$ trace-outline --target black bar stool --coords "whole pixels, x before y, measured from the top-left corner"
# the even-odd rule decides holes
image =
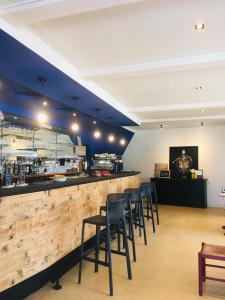
[[[130,194],[130,198],[131,204],[135,204],[135,208],[132,212],[133,222],[134,226],[139,228],[139,234],[141,237],[141,232],[143,229],[144,238],[144,242],[146,246],[147,244],[147,239],[144,214],[143,204],[143,200],[141,194],[141,188],[129,188],[124,190],[125,193],[129,193]]]
[[[147,185],[149,188],[153,205],[153,212],[157,213],[156,214],[157,221],[157,225],[159,225],[159,212],[158,208],[157,193],[156,186],[155,182],[144,182],[143,181],[142,186],[145,185]]]
[[[130,195],[131,194],[123,192],[125,193],[112,193],[108,195],[107,199],[114,201],[120,200],[122,198],[126,199],[124,201],[125,218],[128,224],[129,232],[129,234],[127,234],[127,238],[132,242],[133,260],[136,261],[136,254],[135,241],[133,224],[132,215],[132,211]],[[121,248],[120,245],[120,234],[122,234],[122,233],[119,229],[117,233],[118,235],[118,248],[119,252]],[[106,206],[101,206],[100,209],[100,214],[101,216],[103,211],[105,212],[106,210]],[[113,229],[113,233],[114,235],[114,231]]]
[[[145,207],[143,207],[147,209],[147,215],[145,215],[143,216],[147,218],[147,220],[150,220],[151,218],[152,222],[153,231],[155,234],[155,224],[154,215],[152,199],[151,187],[150,186],[148,183],[142,183],[140,187],[141,189],[141,196],[146,199],[146,204],[147,206]]]
[[[81,245],[80,261],[79,272],[78,283],[81,283],[82,263],[83,260],[91,262],[95,264],[95,272],[98,272],[98,265],[108,266],[109,270],[110,297],[113,295],[112,267],[111,253],[113,253],[121,255],[126,256],[128,279],[132,279],[131,267],[126,229],[125,215],[124,210],[124,197],[115,201],[111,199],[107,199],[106,206],[106,216],[97,215],[92,217],[87,218],[83,220],[82,230]],[[83,246],[84,242],[85,224],[91,224],[96,226],[96,231],[95,254],[95,258],[88,257],[90,250],[85,251]],[[110,225],[114,225],[118,226],[118,231],[122,226],[123,233],[125,252],[120,251],[111,249],[110,230]],[[105,239],[106,247],[104,248],[99,246],[100,242],[100,227],[105,227],[106,234],[105,235]],[[99,260],[99,250],[103,250],[106,254],[105,261]]]

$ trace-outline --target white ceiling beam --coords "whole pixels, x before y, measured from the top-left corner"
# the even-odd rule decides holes
[[[133,107],[129,107],[127,108],[128,112],[132,113],[143,112],[151,112],[170,111],[185,110],[198,109],[217,108],[221,107],[225,107],[225,100],[219,100],[221,101],[216,101],[199,103],[195,103],[175,104],[163,105],[153,106],[149,106]]]
[[[79,77],[78,71],[75,67],[58,53],[31,32],[24,27],[20,27],[14,26],[3,19],[0,18],[0,28],[20,42],[37,54],[54,66],[63,72],[91,92],[123,114],[138,124],[140,124],[139,118],[135,116],[131,113],[127,111],[126,107],[120,103],[117,99],[96,84],[92,82],[88,82]]]
[[[198,121],[211,120],[225,120],[225,115],[220,115],[216,116],[212,115],[214,116],[206,116],[188,117],[184,117],[178,118],[180,117],[174,118],[169,118],[151,119],[146,119],[141,121],[141,124],[146,123],[155,123],[174,122],[189,121],[193,121],[200,120]]]
[[[102,1],[96,0],[35,0],[27,0],[23,1],[18,1],[18,5],[14,8],[6,5],[2,7],[2,14],[6,15],[6,16],[11,23],[23,25],[31,23],[40,22],[44,21],[58,18],[62,18],[68,16],[91,12],[113,7],[130,4],[143,1],[144,0],[106,0]],[[49,8],[43,7],[44,4],[52,4]],[[29,2],[25,5],[19,5],[20,2]],[[33,5],[28,3],[30,2],[34,2]],[[1,5],[0,7],[0,16],[1,14]]]
[[[181,71],[185,71],[191,69],[197,69],[213,67],[217,66],[221,66],[221,64],[225,65],[225,52],[221,52],[219,53],[214,53],[187,57],[170,59],[166,60],[145,62],[146,63],[124,65],[102,68],[91,69],[85,70],[80,72],[80,76],[84,78],[89,78],[107,76],[134,76],[143,75],[143,72],[149,74],[147,75],[155,74],[172,72]]]
[[[18,12],[25,10],[26,10],[52,4],[64,1],[62,0],[21,0],[19,1],[18,1],[6,4],[0,5],[0,15],[3,15]]]

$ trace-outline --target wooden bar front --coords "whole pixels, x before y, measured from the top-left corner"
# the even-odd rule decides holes
[[[99,213],[99,207],[105,203],[107,194],[117,192],[121,192],[126,188],[140,186],[140,175],[134,175],[125,177],[60,188],[51,190],[10,196],[0,198],[0,292],[5,290],[17,284],[47,268],[75,249],[80,246],[82,220],[88,217]],[[90,238],[94,235],[94,226],[88,226],[86,232],[86,240]]]

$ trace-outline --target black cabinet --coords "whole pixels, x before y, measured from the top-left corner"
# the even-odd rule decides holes
[[[157,178],[151,178],[151,181],[155,182],[157,191],[158,203],[168,205],[172,205],[192,207],[201,208],[207,208],[207,179],[179,179]]]

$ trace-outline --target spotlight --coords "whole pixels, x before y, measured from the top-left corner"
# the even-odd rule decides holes
[[[73,123],[71,126],[71,130],[75,132],[77,132],[79,129],[79,125],[77,123]]]
[[[101,133],[98,129],[94,131],[94,136],[97,140],[98,139],[101,137]]]
[[[44,105],[45,107],[49,105],[48,104],[45,100],[43,103],[43,107]]]
[[[94,119],[93,124],[95,125],[97,123]]]
[[[194,29],[195,27],[195,30],[199,31],[200,30],[204,30],[205,26],[205,24],[201,23],[197,23],[199,24],[195,24]]]
[[[46,123],[47,121],[47,115],[44,113],[38,113],[37,118],[37,120],[41,123]]]
[[[73,113],[73,117],[76,117],[76,113]]]
[[[125,139],[121,139],[120,141],[120,145],[125,145],[126,142]]]
[[[108,141],[112,143],[112,141],[113,143],[115,139],[114,134],[113,136],[112,134],[108,136]]]

